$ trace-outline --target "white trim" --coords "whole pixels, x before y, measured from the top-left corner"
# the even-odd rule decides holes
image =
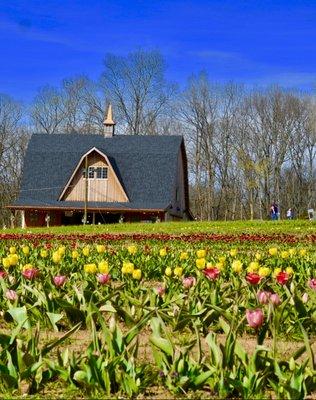
[[[126,199],[126,202],[129,202],[129,199],[122,186],[116,174],[115,173],[113,168],[108,158],[105,154],[95,147],[93,147],[86,153],[82,156],[70,178],[67,182],[60,196],[59,195],[58,201],[62,201],[61,200],[73,179],[85,157],[92,153],[94,151],[95,151],[101,155],[105,160],[107,164],[107,166],[113,174],[114,178],[117,182],[123,193]],[[89,179],[88,177],[88,181],[89,183]]]

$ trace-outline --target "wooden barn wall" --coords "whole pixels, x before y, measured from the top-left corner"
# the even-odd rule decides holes
[[[88,201],[113,202],[127,202],[126,198],[114,174],[110,168],[108,168],[108,179],[88,179]],[[82,174],[82,172],[85,167],[85,161],[83,161],[68,188],[62,199],[65,201],[84,201],[85,197],[85,180]],[[88,166],[99,167],[109,167],[102,156],[95,151],[88,156]]]

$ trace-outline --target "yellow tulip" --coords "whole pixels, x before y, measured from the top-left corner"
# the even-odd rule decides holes
[[[260,267],[258,272],[259,276],[264,277],[266,277],[270,275],[271,273],[271,272],[270,268],[266,267]]]
[[[237,255],[238,251],[238,250],[234,248],[235,249],[231,249],[230,251],[230,255],[233,257],[235,257]]]
[[[136,254],[137,250],[137,247],[134,245],[129,245],[127,249],[129,254],[133,255]]]
[[[182,276],[183,272],[183,268],[181,267],[176,267],[174,270],[174,275],[180,277]]]
[[[206,250],[202,249],[198,250],[197,250],[196,254],[198,259],[202,259],[205,258],[206,254]]]
[[[16,252],[16,247],[12,246],[9,248],[10,255],[11,254],[15,254]]]
[[[2,259],[2,264],[4,268],[9,268],[11,266],[10,261],[11,260],[7,257]]]
[[[98,263],[98,268],[100,273],[105,274],[109,272],[109,268],[108,263],[106,260],[102,260],[102,261]]]
[[[275,247],[273,247],[268,250],[268,251],[271,256],[273,256],[277,255],[278,251],[279,250]]]
[[[259,263],[256,261],[252,261],[247,268],[247,272],[251,273],[256,272],[259,268]]]
[[[161,250],[160,248],[159,254],[161,257],[165,257],[167,254],[167,252],[166,248],[162,248]]]
[[[223,271],[225,268],[225,264],[224,264],[220,262],[215,264],[215,269],[216,267],[219,271]]]
[[[104,245],[100,245],[100,244],[96,246],[97,252],[100,253],[104,253],[106,248],[105,247]]]
[[[287,251],[282,251],[281,253],[281,257],[284,259],[288,258],[289,256],[289,252]]]
[[[259,260],[257,261],[261,260],[262,256],[261,253],[257,252],[255,255],[256,260]]]
[[[48,255],[48,254],[47,250],[43,249],[40,251],[40,255],[42,258],[46,258]]]
[[[292,276],[294,273],[294,271],[292,267],[288,267],[287,266],[286,271],[288,274],[288,275]]]
[[[186,252],[181,252],[180,256],[180,260],[187,260],[189,257],[188,253]]]
[[[87,273],[91,274],[95,274],[97,271],[97,267],[95,263],[91,263],[89,264],[85,264],[84,267],[84,271]]]
[[[10,266],[15,266],[17,265],[19,260],[19,256],[15,253],[14,254],[10,254],[8,257],[10,264]]]
[[[165,270],[165,275],[169,277],[172,275],[172,269],[169,267],[168,266]]]
[[[196,267],[199,269],[204,269],[206,264],[206,262],[205,258],[200,258],[196,259]]]
[[[27,246],[23,246],[22,249],[22,251],[25,255],[29,255],[30,251],[29,247]]]
[[[88,256],[90,252],[90,248],[87,246],[85,246],[82,250],[83,255],[87,257]]]
[[[122,269],[122,273],[125,274],[132,274],[134,270],[134,264],[130,262],[124,261],[123,264]]]
[[[232,263],[232,270],[236,273],[240,273],[242,270],[243,265],[241,261],[239,260],[234,260]]]
[[[80,256],[79,255],[78,251],[74,250],[72,252],[72,259],[76,259]]]
[[[65,253],[66,247],[64,246],[60,246],[57,251],[58,251],[58,252],[61,257],[65,255]]]
[[[137,280],[140,280],[142,275],[142,273],[140,269],[135,269],[134,271],[133,269],[132,276],[133,278]]]
[[[288,250],[290,251],[289,252],[290,256],[294,256],[296,253],[296,249],[292,248]]]
[[[299,253],[301,256],[305,256],[307,254],[307,250],[303,248],[302,250],[301,248]]]
[[[226,257],[225,256],[221,256],[218,258],[219,262],[220,263],[225,264],[226,262]]]
[[[60,255],[59,251],[55,251],[54,253],[53,251],[52,259],[54,263],[59,263],[61,260],[61,253]]]

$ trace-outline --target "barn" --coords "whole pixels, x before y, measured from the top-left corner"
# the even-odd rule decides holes
[[[7,207],[14,213],[21,212],[23,227],[52,225],[73,225],[85,223],[94,224],[120,222],[184,220],[193,219],[189,207],[189,197],[187,161],[184,139],[180,136],[148,136],[114,135],[114,125],[110,108],[104,124],[104,135],[60,134],[32,134],[25,156],[20,192],[15,202]]]

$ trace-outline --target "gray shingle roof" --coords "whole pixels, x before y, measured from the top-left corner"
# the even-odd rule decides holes
[[[20,206],[81,207],[84,203],[64,202],[59,202],[58,198],[82,156],[94,146],[107,155],[130,200],[130,203],[90,203],[97,208],[116,208],[127,207],[133,209],[164,209],[171,203],[177,167],[177,158],[183,140],[181,136],[115,136],[111,138],[105,138],[100,135],[80,135],[76,134],[66,135],[58,134],[54,135],[42,134],[34,134],[30,140],[24,162],[23,174],[20,194],[13,206]]]

